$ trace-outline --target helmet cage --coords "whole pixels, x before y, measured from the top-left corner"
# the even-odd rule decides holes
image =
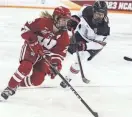
[[[103,18],[107,15],[107,5],[105,1],[96,1],[93,6],[93,22],[97,24],[101,22],[102,22]]]
[[[70,19],[71,15],[70,10],[67,8],[61,6],[56,8],[55,9],[53,13],[54,25],[60,30],[66,30],[67,28],[67,21]]]

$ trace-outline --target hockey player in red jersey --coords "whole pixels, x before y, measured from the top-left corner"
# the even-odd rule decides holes
[[[62,61],[66,55],[67,48],[70,42],[69,41],[69,37],[67,31],[67,22],[69,19],[71,14],[68,8],[66,8],[61,6],[56,8],[55,8],[52,16],[48,15],[43,17],[38,18],[31,22],[27,22],[21,30],[22,32],[21,36],[25,41],[23,46],[22,47],[20,59],[20,64],[18,68],[11,78],[9,82],[7,87],[1,94],[1,95],[4,99],[8,99],[8,97],[14,95],[18,86],[24,86],[22,87],[29,86],[37,86],[41,84],[43,82],[46,75],[50,75],[51,79],[54,79],[56,75],[50,68],[49,66],[42,57],[40,53],[40,52],[44,54],[45,57],[49,60],[51,64],[55,66],[59,72],[62,68]],[[28,75],[32,72],[31,76],[29,78]]]

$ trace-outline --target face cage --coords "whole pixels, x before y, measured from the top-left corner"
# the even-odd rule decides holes
[[[62,30],[67,30],[67,23],[70,18],[66,17],[56,17],[55,20],[55,25],[57,29]]]
[[[94,12],[93,17],[93,22],[97,24],[97,23],[101,23],[104,17],[105,17],[104,13],[100,12]]]

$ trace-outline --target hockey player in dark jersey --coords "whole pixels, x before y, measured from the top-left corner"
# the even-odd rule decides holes
[[[86,59],[89,61],[93,59],[104,47],[106,44],[106,42],[105,42],[108,35],[110,35],[110,28],[108,24],[109,24],[109,20],[107,14],[107,5],[105,1],[97,1],[91,6],[87,6],[82,8],[78,14],[71,16],[76,20],[69,20],[68,24],[68,28],[71,32],[72,29],[74,29],[74,38],[71,38],[71,43],[68,49],[69,53],[73,54],[76,52],[76,48],[79,52],[81,61],[85,60]],[[78,62],[78,60],[76,60],[71,66],[68,74],[66,77],[67,81],[70,81],[74,74],[78,74],[80,70]],[[60,84],[64,89],[67,85],[62,81]],[[102,42],[103,43],[98,43],[98,42]],[[75,41],[76,39],[76,43],[74,43]]]

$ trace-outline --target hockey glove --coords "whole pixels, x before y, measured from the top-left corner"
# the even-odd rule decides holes
[[[29,43],[29,45],[32,51],[36,54],[40,54],[40,51],[42,53],[43,52],[43,48],[42,47],[39,43],[40,42],[36,41],[32,43]]]
[[[74,29],[75,30],[77,26],[80,21],[80,18],[78,16],[74,15],[71,17],[74,19],[70,19],[67,23],[68,30],[71,31],[71,29]]]
[[[87,46],[85,42],[81,41],[77,44],[77,47],[78,51],[85,51],[87,48]]]
[[[60,71],[62,68],[61,61],[58,59],[52,59],[51,62],[52,66],[53,65],[56,70]],[[56,74],[54,70],[53,71],[51,68],[49,76],[50,74],[52,80],[53,79],[54,79],[57,74]]]
[[[80,51],[84,51],[88,48],[87,47],[86,43],[81,41],[81,42],[74,44],[70,44],[69,49],[68,47],[68,52],[72,54],[76,52],[77,50]]]
[[[43,49],[41,45],[39,44],[38,40],[37,35],[33,33],[34,32],[27,30],[26,32],[26,29],[22,28],[22,31],[25,32],[21,34],[22,38],[27,42],[30,48],[35,54],[39,54],[39,51],[43,51]],[[28,28],[28,27],[27,26],[27,28]]]

